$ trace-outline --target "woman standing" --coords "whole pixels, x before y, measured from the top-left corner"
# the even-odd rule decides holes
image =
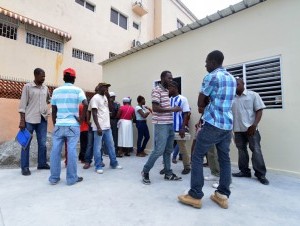
[[[131,99],[127,97],[126,97],[124,98],[123,99],[123,106],[120,107],[118,112],[117,114],[117,118],[119,118],[118,125],[118,144],[119,150],[117,156],[118,157],[122,157],[125,153],[125,156],[130,156],[130,150],[133,149],[133,132],[132,121],[135,117],[135,112],[134,108],[130,105]]]
[[[138,131],[137,148],[137,154],[135,154],[139,157],[144,157],[147,155],[144,150],[145,150],[147,144],[150,138],[147,123],[147,118],[152,111],[150,107],[145,106],[145,98],[142,96],[138,96],[137,99],[138,104],[135,109],[136,121],[136,126]]]

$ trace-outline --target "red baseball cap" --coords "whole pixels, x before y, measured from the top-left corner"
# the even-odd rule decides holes
[[[76,77],[76,71],[75,70],[71,68],[68,68],[64,70],[63,72],[64,76],[67,72],[68,73],[70,74],[70,76],[75,77]]]

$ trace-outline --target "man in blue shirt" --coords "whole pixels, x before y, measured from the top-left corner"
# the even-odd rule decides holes
[[[49,182],[54,185],[60,181],[61,165],[61,152],[63,144],[67,139],[68,155],[68,160],[66,178],[68,185],[72,185],[83,180],[83,178],[77,176],[77,153],[76,148],[80,135],[80,122],[85,119],[88,104],[83,90],[73,85],[76,77],[75,69],[69,68],[64,71],[64,78],[65,84],[55,89],[53,93],[51,101],[52,107],[52,118],[54,126],[52,140],[53,144],[51,154],[50,156],[51,174],[49,178]],[[83,113],[79,119],[79,106],[80,102],[84,104]]]
[[[223,208],[228,208],[228,198],[230,194],[229,186],[231,181],[231,169],[229,153],[230,149],[231,136],[233,125],[233,118],[231,109],[236,90],[236,79],[222,67],[224,57],[222,52],[216,50],[210,53],[209,53],[206,59],[206,68],[209,73],[204,78],[198,100],[198,109],[199,113],[203,113],[203,118],[204,124],[197,136],[195,148],[192,158],[191,187],[187,195],[182,195],[178,197],[179,201],[183,203],[197,208],[201,208],[201,200],[204,195],[202,189],[204,184],[203,169],[203,158],[210,148],[214,145],[216,145],[220,167],[220,182],[218,187],[214,194],[211,195],[211,199]]]

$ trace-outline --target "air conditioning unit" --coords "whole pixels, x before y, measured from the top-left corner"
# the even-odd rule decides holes
[[[135,47],[141,46],[143,44],[139,41],[134,39],[132,42],[132,48]]]

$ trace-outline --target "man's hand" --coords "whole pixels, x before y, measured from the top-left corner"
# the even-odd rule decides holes
[[[248,128],[247,133],[248,136],[253,136],[254,135],[256,131],[257,125],[254,124]]]
[[[22,130],[25,129],[26,125],[25,121],[24,120],[20,120],[19,128]]]
[[[184,138],[185,136],[185,130],[186,129],[182,128],[179,130],[179,134],[181,138]]]
[[[173,112],[178,112],[182,111],[181,107],[177,106],[173,107],[172,111],[173,109]]]
[[[102,136],[102,129],[100,128],[97,129],[97,134],[100,136]]]

